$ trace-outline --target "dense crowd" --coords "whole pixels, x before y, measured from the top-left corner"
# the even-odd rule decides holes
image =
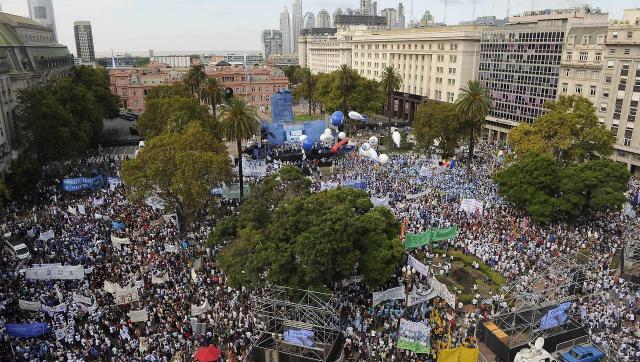
[[[61,190],[62,178],[102,175],[118,179],[120,159],[96,156],[60,169],[49,169],[39,188],[37,205],[28,208],[18,201],[9,205],[2,221],[3,233],[28,240],[33,255],[30,263],[82,265],[87,276],[80,280],[26,280],[24,269],[28,267],[5,253],[0,268],[0,326],[9,323],[49,322],[51,333],[39,338],[15,339],[0,327],[0,355],[10,360],[30,361],[47,360],[127,360],[168,361],[188,358],[198,347],[213,344],[221,347],[226,361],[241,361],[260,334],[261,322],[251,315],[248,291],[230,289],[216,262],[219,249],[208,247],[205,240],[217,221],[211,216],[189,226],[189,232],[181,231],[166,210],[131,205],[120,182],[105,184],[95,190],[72,193]],[[496,147],[481,145],[469,177],[463,163],[449,170],[438,166],[440,160],[411,154],[394,156],[385,166],[350,155],[334,159],[331,175],[322,174],[317,161],[292,163],[306,167],[316,190],[355,184],[386,203],[406,228],[405,232],[417,233],[433,228],[459,227],[457,237],[438,246],[444,249],[456,249],[476,258],[506,277],[520,291],[529,291],[536,275],[546,272],[542,261],[589,250],[588,275],[581,289],[583,296],[572,303],[571,314],[586,325],[594,342],[615,352],[620,361],[640,361],[640,333],[638,322],[640,292],[637,286],[607,271],[610,263],[622,246],[624,232],[640,226],[617,212],[581,221],[574,228],[563,224],[537,225],[502,200],[489,176],[498,163]],[[505,302],[501,293],[477,294],[473,303],[454,309],[438,298],[407,309],[400,299],[372,306],[371,291],[357,282],[337,290],[341,318],[346,321],[344,358],[353,361],[427,361],[440,349],[475,345],[476,325],[504,308]],[[396,348],[398,325],[401,318],[428,324],[433,354],[419,354]],[[290,161],[277,161],[266,166],[255,164],[248,166],[247,181],[255,182]],[[414,274],[408,282],[400,269],[386,287],[395,287],[409,282],[419,290],[428,288],[427,278]],[[120,304],[109,286],[138,289],[139,300]],[[38,302],[49,307],[65,304],[64,312],[29,311],[20,308],[18,300]],[[469,213],[460,210],[460,199],[469,197],[484,203],[481,212]],[[425,246],[410,252],[424,263],[434,255]],[[128,312],[146,309],[147,321],[133,323]],[[445,261],[432,265],[432,273],[451,272],[451,264]],[[221,200],[224,213],[237,211],[236,200]],[[632,204],[640,183],[633,179],[628,195]],[[54,237],[46,241],[38,236],[53,229]],[[90,298],[91,304],[78,301],[77,294]],[[293,151],[285,148],[275,150],[273,156]],[[194,319],[194,306],[200,311]]]

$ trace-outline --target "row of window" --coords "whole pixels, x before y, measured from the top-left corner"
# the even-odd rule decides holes
[[[425,50],[425,44],[420,44],[420,46],[417,44],[374,44],[376,45],[368,44],[366,46],[363,44],[355,44],[353,48],[364,50],[364,49],[371,50],[373,49],[378,50],[386,50],[387,48],[391,50],[395,49],[396,50],[418,50],[419,47],[421,50]],[[452,51],[458,50],[458,43],[447,43],[449,44],[441,43],[437,43],[437,50],[444,50],[447,48]],[[433,43],[429,43],[427,48],[431,51]]]

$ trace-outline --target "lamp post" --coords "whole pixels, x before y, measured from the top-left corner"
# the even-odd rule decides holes
[[[407,266],[403,266],[402,270],[404,283],[405,285],[405,306],[406,304],[405,313],[405,318],[409,317],[408,316],[408,308],[409,310],[408,299],[409,294],[411,291],[412,283],[413,279],[413,275],[415,275],[416,271],[413,267]]]

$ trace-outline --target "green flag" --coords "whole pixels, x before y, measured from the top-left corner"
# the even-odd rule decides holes
[[[457,234],[457,225],[447,229],[431,229],[419,234],[407,233],[405,240],[405,248],[409,249],[421,247],[425,245],[428,245],[434,242],[453,239]]]

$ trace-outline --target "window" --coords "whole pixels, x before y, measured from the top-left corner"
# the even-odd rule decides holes
[[[624,54],[627,55],[631,54],[630,53],[630,48],[625,48],[624,50]]]
[[[564,69],[564,73],[563,71],[565,77],[569,77],[570,75],[570,69]]]
[[[626,38],[628,39],[632,39],[633,35],[633,32],[632,31],[628,31],[626,34]]]
[[[614,61],[610,60],[611,61],[607,61],[607,69],[613,69],[614,67],[614,63],[615,65]]]
[[[582,43],[583,45],[587,45],[589,42],[591,37],[586,35],[585,34],[582,38]]]
[[[607,89],[605,89],[604,91],[603,89],[602,97],[605,98],[609,98],[609,93],[611,92]]]
[[[633,134],[633,128],[626,128],[624,136],[624,145],[627,146],[631,146],[631,141]]]
[[[612,78],[612,76],[610,75],[605,75],[605,84],[611,84]]]
[[[588,60],[588,52],[580,52],[579,55],[579,59],[580,61],[584,61]]]
[[[47,19],[47,12],[46,7],[41,6],[37,6],[33,9],[34,11],[35,19]]]
[[[568,84],[566,83],[562,83],[562,85],[561,92],[563,93],[567,93],[568,89]]]
[[[597,52],[595,55],[595,61],[601,61],[602,57],[602,53],[601,52]]]
[[[599,79],[599,72],[597,71],[593,71],[592,74],[592,79],[596,80]]]
[[[585,78],[585,71],[583,70],[578,70],[577,73],[577,77],[580,78]]]
[[[590,94],[591,96],[595,96],[597,93],[597,87],[595,86],[591,86],[590,89]]]
[[[611,55],[615,55],[616,51],[616,50],[615,48],[611,48],[609,52]]]
[[[582,93],[582,85],[580,84],[576,84],[575,89],[575,93],[579,95],[583,94]]]
[[[566,51],[565,60],[572,60],[572,52],[568,51],[567,53]]]
[[[618,32],[612,32],[611,36],[613,40],[614,39],[617,39],[618,37]]]
[[[607,110],[607,103],[601,103],[600,106],[600,112],[606,112]]]

